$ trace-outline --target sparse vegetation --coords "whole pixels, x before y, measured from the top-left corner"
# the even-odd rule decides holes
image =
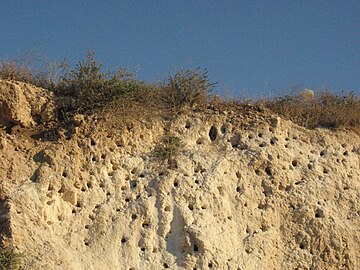
[[[89,51],[87,55],[86,61],[82,61],[77,64],[73,70],[66,69],[55,86],[53,90],[58,96],[66,97],[70,97],[68,110],[75,110],[82,113],[103,107],[111,101],[141,88],[145,83],[136,80],[134,75],[123,68],[117,69],[119,70],[103,72],[102,69],[102,65],[96,61],[93,51]]]
[[[36,68],[25,61],[15,60],[0,60],[0,78],[5,79],[18,81],[23,82],[30,83],[37,86],[45,88],[50,90],[54,88],[58,81],[59,77],[61,73],[64,69],[66,65],[65,63],[56,62],[46,63],[44,64],[45,68]]]
[[[16,80],[31,83],[35,85],[47,88],[55,93],[57,97],[57,104],[60,122],[76,113],[89,114],[105,109],[110,115],[118,117],[122,116],[127,117],[133,112],[143,115],[161,114],[165,111],[172,115],[186,108],[205,108],[216,103],[210,94],[216,84],[209,82],[207,70],[193,69],[178,72],[162,84],[152,84],[137,80],[134,74],[123,68],[112,71],[102,71],[102,65],[95,58],[94,52],[89,51],[85,61],[81,61],[72,69],[65,64],[52,63],[47,70],[37,71],[15,61],[0,61],[0,78]],[[262,105],[282,117],[290,120],[297,124],[311,129],[319,127],[330,128],[346,128],[359,131],[360,123],[360,98],[353,93],[343,95],[339,95],[328,92],[319,93],[312,101],[306,101],[295,95],[287,95],[273,99],[258,101],[247,100],[247,104]],[[232,100],[228,102],[221,101],[221,110],[225,110],[227,106],[244,106],[244,103]],[[168,151],[172,152],[172,148],[164,148],[160,155],[166,157]]]
[[[164,101],[168,106],[177,108],[185,106],[203,105],[208,103],[209,99],[209,93],[213,90],[215,83],[210,83],[207,74],[207,70],[203,71],[198,68],[194,70],[192,69],[185,71],[181,71],[177,72],[174,76],[169,77],[167,85],[164,86],[165,93],[165,97]]]
[[[12,247],[6,247],[0,246],[0,270],[15,270],[20,269],[21,265],[21,260],[22,262],[23,255],[16,252],[14,250]]]
[[[322,92],[315,97],[312,101],[308,102],[295,95],[282,97],[272,100],[263,101],[265,106],[282,117],[286,118],[299,125],[312,129],[319,127],[328,128],[347,128],[355,130],[359,130],[360,124],[360,102],[359,97],[352,93],[341,96],[326,92]]]
[[[167,134],[162,137],[162,138],[159,144],[155,149],[155,156],[159,159],[163,161],[170,160],[177,156],[183,146],[183,144],[180,138],[176,136],[168,134]]]
[[[0,78],[14,80],[22,81],[23,82],[34,83],[34,79],[35,79],[33,74],[29,68],[23,65],[21,65],[14,60],[10,61],[1,61],[0,64]]]

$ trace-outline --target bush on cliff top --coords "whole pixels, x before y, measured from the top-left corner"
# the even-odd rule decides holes
[[[213,90],[215,83],[210,83],[207,75],[208,71],[207,70],[203,71],[198,68],[194,70],[191,69],[186,71],[178,71],[174,76],[170,76],[168,80],[166,85],[163,86],[164,93],[166,96],[165,102],[168,106],[178,108],[183,106],[187,106],[202,105],[207,104],[209,100],[209,93]]]
[[[160,111],[179,110],[188,107],[203,107],[209,105],[210,99],[210,93],[214,87],[214,83],[210,83],[206,70],[192,69],[185,71],[179,71],[162,84],[151,84],[137,80],[134,74],[123,68],[104,72],[100,63],[95,59],[94,52],[89,51],[85,60],[80,62],[72,69],[64,64],[53,63],[48,70],[37,71],[15,61],[0,61],[0,78],[16,80],[30,83],[53,91],[58,98],[57,107],[60,115],[66,117],[75,113],[92,114],[95,110],[110,108],[111,112],[127,116],[130,108],[140,113]],[[260,103],[278,115],[297,124],[311,129],[319,127],[332,128],[348,128],[359,131],[360,123],[360,98],[352,93],[341,96],[327,92],[322,92],[309,102],[296,95],[289,95],[273,99],[257,101],[247,101],[254,104]],[[243,106],[243,102],[238,102],[238,106]],[[237,103],[231,100],[228,104]]]
[[[88,51],[86,61],[80,61],[73,69],[65,68],[60,77],[52,89],[57,96],[62,97],[62,109],[64,112],[73,111],[80,113],[84,113],[91,112],[95,109],[101,108],[113,100],[128,94],[142,88],[145,84],[143,82],[136,80],[134,75],[123,68],[120,68],[114,71],[102,72],[102,64],[97,62],[93,52]]]

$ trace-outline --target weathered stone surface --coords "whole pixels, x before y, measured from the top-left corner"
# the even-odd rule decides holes
[[[167,129],[182,140],[184,146],[169,168],[154,157],[154,151],[164,133],[164,122],[144,123],[137,121],[121,130],[92,126],[93,130],[90,136],[80,130],[69,139],[58,142],[40,141],[13,135],[0,134],[0,191],[7,206],[2,209],[7,219],[2,225],[1,232],[9,226],[15,247],[26,254],[24,269],[257,269],[360,269],[360,183],[359,136],[349,131],[307,130],[265,112],[260,113],[250,108],[246,113],[223,114],[200,112],[179,116]],[[84,122],[81,129],[93,124]]]
[[[53,96],[49,91],[24,83],[12,81],[5,81],[0,79],[0,125],[8,126],[19,125],[27,127],[32,126],[39,122],[45,123],[54,120],[55,116],[54,111]]]

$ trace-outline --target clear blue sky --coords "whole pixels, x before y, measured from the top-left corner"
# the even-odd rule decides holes
[[[11,58],[34,51],[46,56],[49,60],[66,59],[72,64],[84,58],[87,50],[94,49],[97,59],[109,66],[116,67],[120,65],[132,68],[138,67],[138,78],[148,81],[162,80],[176,70],[192,67],[208,68],[210,80],[219,82],[217,88],[225,94],[250,96],[267,94],[275,95],[296,84],[317,89],[326,87],[335,90],[360,90],[360,0],[324,1],[318,0],[306,1],[294,0],[282,1],[170,0],[146,0],[142,1],[130,0],[73,1],[29,0],[0,0],[0,58]]]

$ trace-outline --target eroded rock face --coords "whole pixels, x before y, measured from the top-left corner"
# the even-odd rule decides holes
[[[24,83],[13,81],[5,81],[0,79],[0,126],[9,126],[20,125],[26,127],[34,126],[37,123],[45,123],[55,119],[53,95],[49,91]]]
[[[191,113],[178,117],[167,130],[182,140],[183,145],[179,155],[168,165],[154,157],[154,151],[164,133],[165,124],[161,121],[150,123],[138,121],[124,125],[121,130],[100,128],[85,132],[86,128],[95,124],[83,123],[83,129],[69,139],[56,142],[41,142],[11,135],[1,135],[1,186],[3,209],[9,215],[5,226],[10,230],[15,248],[27,254],[24,269],[248,269],[359,269],[360,265],[359,136],[343,131],[333,132],[322,130],[310,131],[273,116],[254,111],[250,108],[248,113]]]

